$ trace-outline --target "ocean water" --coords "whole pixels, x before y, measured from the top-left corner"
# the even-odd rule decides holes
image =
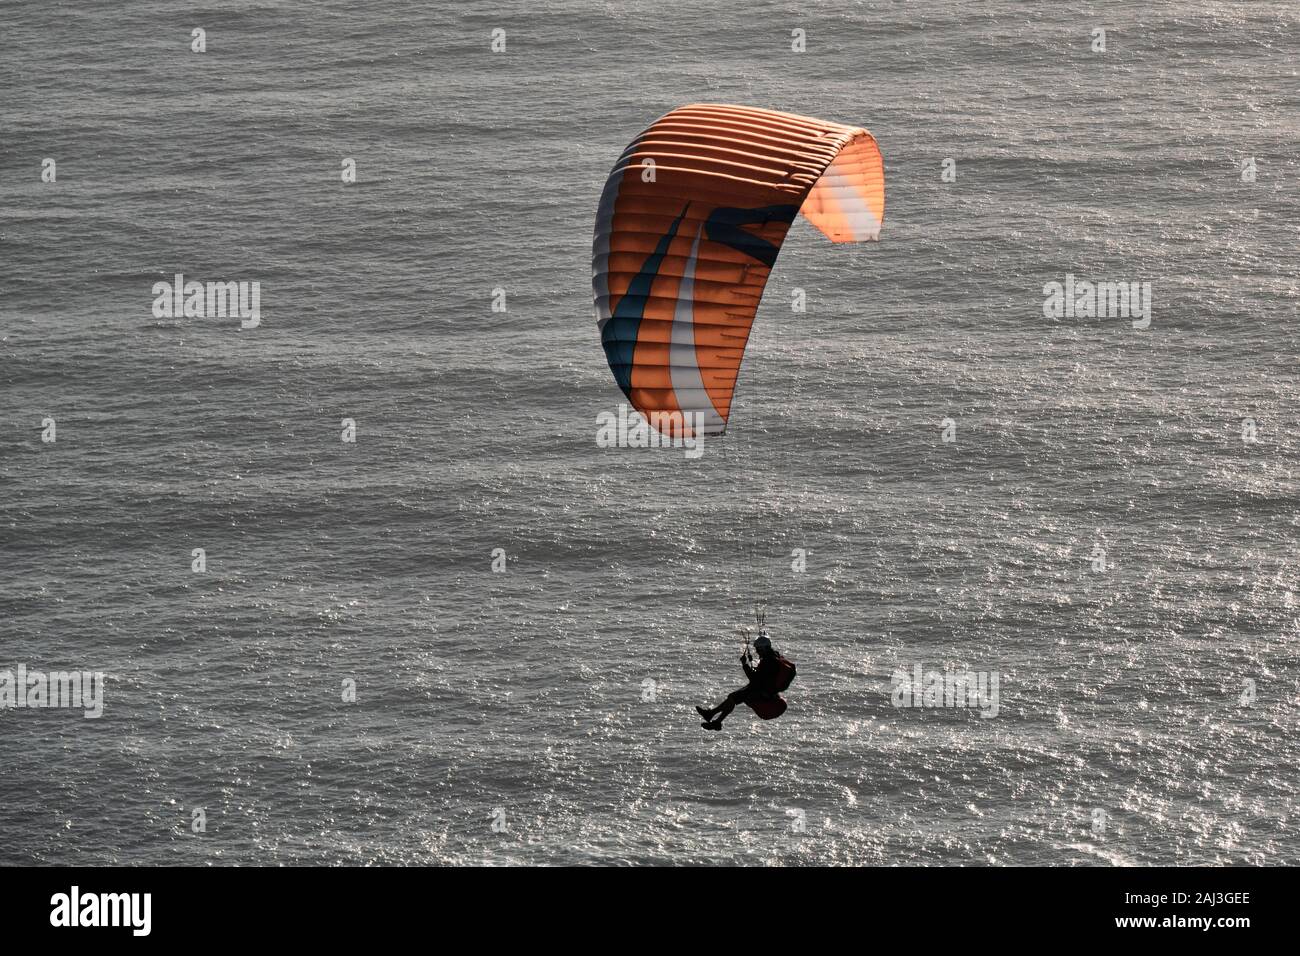
[[[136,1],[78,8],[21,1],[0,9],[0,668],[105,671],[105,713],[0,709],[0,864],[1296,864],[1300,697],[1296,390],[1300,13],[1289,3],[593,3],[232,3],[191,9]],[[621,401],[598,341],[590,290],[591,228],[603,180],[626,143],[667,109],[698,100],[762,106],[867,126],[886,156],[888,209],[880,244],[833,246],[800,220],[787,237],[754,327],[729,432],[693,460],[676,451],[597,448],[595,417]],[[762,603],[776,643],[800,667],[786,716],[765,724],[740,708],[720,735],[702,731],[692,708],[740,685],[738,637]],[[260,281],[262,322],[154,317],[152,285],[178,272],[199,280]],[[1045,318],[1042,287],[1067,275],[1152,283],[1152,321]],[[893,707],[891,673],[917,665],[998,673],[1000,712]],[[791,548],[807,549],[807,572],[791,573]],[[340,183],[342,159],[356,160],[357,183]],[[792,290],[807,290],[808,312],[790,311]],[[207,52],[190,52],[193,28],[206,29]],[[806,30],[807,52],[791,52],[791,29]]]

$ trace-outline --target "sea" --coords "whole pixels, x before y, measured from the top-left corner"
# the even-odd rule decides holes
[[[0,674],[78,672],[101,682],[101,716],[66,707],[0,706],[0,865],[1222,865],[1299,863],[1300,432],[1296,416],[1300,288],[1300,7],[1286,2],[592,2],[280,2],[72,4],[7,0],[0,21]],[[664,112],[695,101],[761,106],[869,128],[885,156],[887,207],[879,243],[833,245],[802,219],[790,230],[757,313],[727,434],[686,450],[602,446],[597,421],[624,402],[602,353],[590,286],[593,218],[605,180],[627,143]],[[758,615],[798,672],[784,717],[762,722],[742,705],[715,734],[694,713],[744,684],[738,657]],[[258,322],[167,313],[155,285],[183,280],[258,283]],[[1147,318],[1049,315],[1053,282],[1150,283]],[[992,706],[900,692],[915,675],[980,675]]]

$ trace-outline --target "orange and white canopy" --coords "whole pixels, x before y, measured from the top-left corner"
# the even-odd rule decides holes
[[[725,432],[743,353],[766,281],[793,218],[799,211],[834,243],[877,240],[884,215],[884,164],[875,140],[865,129],[765,109],[698,103],[675,109],[655,122],[629,145],[609,176],[598,208],[593,247],[593,287],[598,324],[609,365],[630,403],[662,432],[718,434]]]

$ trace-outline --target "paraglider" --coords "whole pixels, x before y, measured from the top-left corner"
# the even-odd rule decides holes
[[[796,665],[777,651],[768,636],[765,619],[760,612],[759,621],[759,635],[752,645],[758,659],[755,665],[746,631],[746,647],[739,660],[748,680],[746,686],[731,693],[716,707],[708,708],[696,706],[696,710],[703,719],[702,728],[714,731],[721,730],[723,720],[741,703],[747,704],[761,719],[767,720],[781,716],[787,708],[787,702],[780,694],[790,686],[796,676]]]
[[[620,157],[607,180],[597,209],[593,245],[593,297],[605,358],[628,403],[660,434],[682,439],[725,434],[744,353],[767,280],[793,220],[799,212],[834,243],[878,240],[884,214],[884,167],[877,141],[863,128],[759,108],[697,103],[668,112],[633,140]],[[716,731],[738,704],[745,703],[765,720],[780,716],[787,707],[781,694],[795,677],[794,664],[775,651],[760,615],[755,664],[747,641],[741,660],[748,683],[715,707],[696,707],[706,729]]]
[[[672,110],[639,135],[622,154],[608,178],[598,207],[593,246],[593,291],[598,324],[608,365],[628,401],[659,431],[676,435],[723,435],[727,426],[742,359],[763,290],[792,220],[799,211],[834,243],[877,240],[884,215],[884,169],[877,142],[865,129],[766,109],[716,104],[696,104]]]

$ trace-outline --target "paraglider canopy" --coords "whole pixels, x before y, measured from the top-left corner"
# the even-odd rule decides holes
[[[694,432],[717,435],[725,432],[744,350],[767,278],[793,218],[800,212],[834,243],[877,240],[884,215],[884,164],[874,138],[864,129],[771,110],[716,104],[697,104],[672,110],[630,143],[609,176],[597,211],[593,249],[593,293],[602,342],[614,378],[633,406],[661,432],[687,437]]]

